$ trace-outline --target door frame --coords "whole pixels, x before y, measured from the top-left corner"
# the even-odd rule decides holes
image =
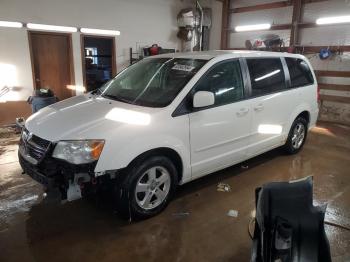
[[[74,64],[73,53],[72,34],[70,33],[64,33],[56,32],[44,31],[28,30],[27,33],[31,63],[32,72],[33,88],[33,92],[36,88],[35,74],[34,61],[34,56],[32,47],[32,43],[31,36],[34,34],[46,35],[50,35],[67,36],[68,38],[68,58],[70,65],[69,64],[69,69],[71,84],[75,86],[75,79]],[[71,92],[72,96],[76,95],[76,91],[75,90],[71,90]]]
[[[112,41],[112,77],[114,77],[115,76],[117,72],[116,55],[116,44],[115,37],[113,36],[105,36],[86,34],[81,34],[80,36],[81,56],[82,66],[83,82],[84,86],[86,89],[87,91],[86,80],[86,73],[85,60],[84,37],[88,37],[106,39],[111,39]]]

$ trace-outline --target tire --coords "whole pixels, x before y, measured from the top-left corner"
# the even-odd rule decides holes
[[[295,119],[292,125],[286,142],[284,146],[284,149],[287,154],[295,154],[299,152],[302,148],[305,142],[307,137],[308,123],[306,119],[301,117],[297,117],[299,118]]]
[[[169,158],[162,156],[152,156],[152,157],[133,163],[125,170],[125,179],[122,185],[116,193],[119,194],[118,209],[123,217],[127,216],[132,219],[145,219],[156,215],[166,208],[176,189],[178,182],[178,173],[173,163]]]

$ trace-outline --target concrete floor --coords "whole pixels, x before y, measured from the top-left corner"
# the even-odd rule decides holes
[[[350,127],[321,123],[318,127],[313,129],[304,148],[299,154],[292,156],[283,155],[278,149],[245,162],[248,168],[238,165],[216,173],[181,187],[175,198],[163,213],[149,220],[133,223],[121,220],[107,201],[91,201],[81,200],[63,205],[43,201],[41,185],[22,174],[16,156],[17,147],[16,142],[17,136],[0,140],[0,261],[160,261],[249,261],[251,242],[247,229],[254,207],[254,191],[256,187],[271,181],[284,181],[314,175],[314,196],[315,204],[328,203],[326,220],[350,227],[350,175],[349,171],[350,155]],[[326,230],[330,242],[333,261],[350,261],[350,231],[327,225]],[[231,192],[217,192],[218,182],[228,183],[232,188]],[[228,217],[227,212],[231,209],[238,210],[238,218]]]

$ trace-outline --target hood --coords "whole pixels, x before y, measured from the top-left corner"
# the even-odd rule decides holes
[[[105,139],[104,135],[104,130],[113,129],[127,125],[133,126],[138,125],[145,125],[149,124],[152,114],[161,110],[160,108],[155,108],[143,107],[124,103],[104,98],[100,96],[93,96],[88,94],[73,97],[51,105],[42,109],[28,118],[25,125],[28,130],[34,134],[49,141],[54,141],[76,139]]]

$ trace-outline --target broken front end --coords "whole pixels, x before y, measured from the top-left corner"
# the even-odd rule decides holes
[[[74,156],[70,156],[70,160],[60,159],[60,154],[67,153],[68,149],[64,148],[64,144],[58,147],[57,144],[34,135],[24,128],[20,139],[18,155],[20,164],[24,172],[38,182],[45,186],[47,192],[59,191],[61,195],[62,200],[66,200],[70,201],[81,198],[84,195],[90,193],[94,193],[105,184],[106,180],[113,179],[115,174],[112,173],[107,176],[98,176],[94,171],[98,159],[89,159],[85,164],[83,160],[78,161],[74,159]],[[80,162],[79,164],[74,162]],[[80,145],[75,145],[76,147]],[[88,152],[90,154],[94,153]]]

